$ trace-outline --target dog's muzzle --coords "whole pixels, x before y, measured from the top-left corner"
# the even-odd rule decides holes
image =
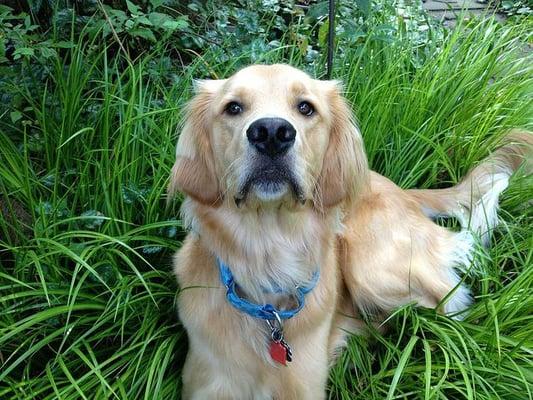
[[[294,155],[290,151],[295,142],[296,130],[287,120],[280,118],[262,118],[253,122],[246,131],[248,141],[252,148],[251,162],[245,178],[240,186],[235,199],[236,204],[240,205],[245,200],[252,188],[260,199],[276,199],[283,197],[289,186],[298,201],[304,202],[305,198],[302,188],[293,172]]]

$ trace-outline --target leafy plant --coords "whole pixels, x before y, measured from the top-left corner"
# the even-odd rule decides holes
[[[533,1],[529,0],[503,0],[498,2],[498,7],[501,11],[510,16],[515,16],[524,17],[533,15]]]
[[[105,14],[109,17],[108,24],[103,24],[103,31],[104,37],[109,36],[114,32],[118,34],[125,33],[132,39],[142,39],[147,40],[153,43],[157,42],[156,33],[163,41],[177,30],[183,31],[188,28],[189,24],[187,20],[187,16],[182,15],[174,18],[167,14],[155,11],[145,13],[141,8],[130,1],[126,0],[128,13],[108,6],[104,6]],[[160,3],[153,1],[151,3]]]
[[[17,15],[13,15],[12,10],[8,7],[0,5],[0,65],[23,59],[28,60],[32,58],[36,58],[45,61],[57,55],[56,48],[69,48],[71,44],[67,42],[58,42],[51,39],[46,39],[38,33],[39,25],[33,24],[30,15],[23,13]]]

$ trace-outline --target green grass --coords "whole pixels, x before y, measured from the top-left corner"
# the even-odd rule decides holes
[[[171,257],[185,235],[178,217],[178,203],[166,207],[165,191],[184,103],[191,97],[191,80],[207,69],[221,77],[233,72],[233,63],[217,64],[215,53],[182,70],[171,81],[159,78],[168,72],[157,53],[125,68],[121,57],[110,58],[83,41],[69,51],[67,68],[59,58],[50,68],[52,78],[35,93],[23,86],[18,89],[29,105],[21,122],[0,122],[0,204],[4,212],[0,224],[0,399],[108,399],[176,399],[180,390],[180,370],[186,351],[186,338],[176,315],[177,286],[171,272]],[[435,187],[456,181],[491,150],[510,127],[533,128],[533,59],[522,52],[522,40],[531,40],[528,24],[502,27],[490,21],[462,26],[423,52],[414,50],[405,38],[387,44],[370,35],[362,45],[337,58],[335,77],[345,82],[346,94],[357,112],[372,167],[405,187]],[[366,337],[355,337],[331,372],[330,399],[532,399],[533,280],[531,206],[527,203],[533,196],[532,180],[517,174],[502,199],[501,223],[486,254],[478,256],[479,272],[464,277],[477,297],[470,314],[462,323],[438,315],[433,311],[406,306],[391,316],[386,333],[373,332]],[[264,55],[262,62],[286,62],[299,66],[302,61],[290,42],[287,47]]]

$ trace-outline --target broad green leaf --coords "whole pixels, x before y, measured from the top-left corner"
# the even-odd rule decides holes
[[[45,58],[50,58],[56,56],[57,56],[57,52],[52,48],[46,47],[41,47],[39,48],[41,55]]]
[[[23,56],[27,56],[30,57],[34,55],[35,53],[34,49],[29,47],[22,47],[16,49],[13,54],[15,59],[18,59]]]
[[[150,3],[152,7],[152,9],[156,9],[165,3],[165,0],[150,0]]]
[[[147,15],[152,24],[157,27],[161,27],[165,22],[170,20],[172,19],[168,14],[157,12],[152,12]]]
[[[141,24],[149,26],[152,26],[153,24],[146,16],[142,15],[137,18],[137,22],[139,22]]]
[[[163,24],[163,28],[164,28],[171,31],[177,30],[181,30],[186,29],[189,25],[187,21],[183,19],[179,19],[177,20],[173,20],[165,21]]]
[[[15,123],[21,119],[23,115],[22,114],[20,111],[14,111],[10,112],[10,118],[13,124],[14,123]]]
[[[306,17],[310,18],[315,20],[328,15],[329,6],[328,1],[321,1],[317,3],[310,5],[310,6],[306,14]]]
[[[129,0],[126,0],[127,9],[129,10],[131,14],[135,15],[139,15],[140,14],[140,10],[138,6],[137,6]]]
[[[371,0],[355,0],[356,3],[358,8],[367,16],[370,14],[371,8]]]
[[[52,45],[53,47],[62,48],[74,48],[75,46],[75,44],[69,41],[56,41],[58,42],[53,42]]]
[[[152,42],[156,42],[156,38],[153,32],[148,28],[144,28],[140,27],[128,31],[129,35],[133,36],[134,37],[139,37],[143,38]]]

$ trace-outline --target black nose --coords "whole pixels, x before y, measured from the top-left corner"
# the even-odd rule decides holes
[[[290,123],[284,119],[280,118],[262,118],[253,122],[249,127],[247,131],[247,136],[250,143],[261,153],[273,157],[284,153],[294,144],[296,133],[296,131]]]

